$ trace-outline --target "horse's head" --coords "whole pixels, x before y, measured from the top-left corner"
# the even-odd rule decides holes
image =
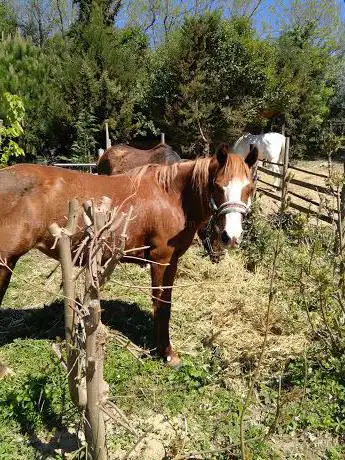
[[[209,226],[217,230],[222,243],[226,246],[237,247],[240,243],[243,231],[242,224],[242,220],[248,213],[254,188],[253,179],[253,168],[257,161],[258,157],[258,151],[256,146],[251,146],[250,151],[245,159],[230,152],[228,145],[224,144],[219,147],[216,154],[212,159],[210,166],[210,204],[212,211],[212,215]]]

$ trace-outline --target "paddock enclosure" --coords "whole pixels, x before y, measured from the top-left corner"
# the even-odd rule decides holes
[[[201,245],[196,240],[178,266],[173,298],[171,341],[181,354],[183,364],[179,370],[170,369],[149,355],[153,345],[149,273],[146,269],[119,263],[114,275],[101,291],[102,320],[108,335],[105,352],[104,377],[109,386],[109,399],[117,409],[105,420],[109,459],[155,460],[172,459],[217,459],[240,458],[239,417],[248,386],[245,376],[251,378],[258,362],[265,332],[266,313],[270,294],[270,263],[262,266],[257,254],[253,253],[256,269],[248,267],[247,259],[253,257],[248,248],[228,252],[220,264],[212,264],[207,258],[203,258]],[[66,374],[56,353],[56,343],[65,357],[63,308],[64,296],[60,290],[61,272],[54,262],[34,249],[18,263],[0,313],[0,370],[3,374],[0,390],[0,401],[5,403],[2,416],[9,426],[0,427],[0,436],[12,452],[6,459],[65,458],[85,458],[78,414],[70,400]],[[256,387],[252,406],[245,419],[247,449],[253,459],[289,458],[321,459],[338,445],[338,439],[319,432],[318,440],[293,428],[296,417],[302,417],[301,405],[305,404],[311,414],[314,408],[307,405],[305,393],[309,383],[290,389],[281,384],[288,374],[289,363],[306,360],[306,348],[313,340],[307,317],[311,314],[296,306],[296,280],[290,279],[292,267],[282,268],[276,283],[276,292],[270,316],[266,348],[261,367],[260,381]],[[289,211],[302,212],[313,229],[319,219],[325,228],[336,228],[341,211],[337,198],[342,191],[329,184],[327,161],[299,161],[280,164],[283,187],[278,189],[272,185],[272,172],[261,163],[258,168],[257,199],[262,211],[261,221],[284,206]],[[295,248],[288,247],[282,255],[295,263],[300,255],[294,255]],[[335,162],[333,169],[341,175],[344,165]],[[276,427],[277,400],[282,406]],[[76,289],[83,290],[82,279],[77,279]],[[272,428],[272,434],[264,445],[262,440]]]

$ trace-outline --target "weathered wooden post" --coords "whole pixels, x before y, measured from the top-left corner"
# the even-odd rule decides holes
[[[287,209],[288,187],[288,175],[289,155],[290,141],[290,137],[286,137],[285,143],[284,154],[282,175],[281,192],[281,212],[283,212]]]
[[[117,215],[117,208],[111,209],[111,199],[103,196],[98,204],[88,201],[83,204],[84,234],[72,260],[72,250],[71,239],[76,232],[79,218],[81,214],[81,208],[76,200],[72,200],[69,204],[69,215],[66,227],[62,228],[53,223],[49,228],[50,233],[54,236],[59,245],[62,270],[65,302],[65,324],[68,378],[71,398],[81,413],[85,422],[84,426],[85,436],[92,460],[107,460],[105,413],[110,414],[105,407],[112,404],[108,401],[108,384],[103,380],[104,350],[107,335],[106,330],[101,321],[100,294],[100,288],[109,277],[124,253],[128,227],[133,210],[131,206],[128,212]],[[75,301],[75,281],[85,269],[85,286],[83,303]],[[74,277],[74,266],[79,258],[82,263],[87,265]],[[116,231],[122,232],[117,236]]]
[[[101,311],[99,299],[93,299],[88,304],[89,313],[85,318],[86,346],[86,377],[87,401],[85,415],[87,421],[85,428],[86,439],[91,452],[93,460],[107,460],[105,416],[102,406],[106,402],[108,395],[108,386],[103,378],[104,356],[104,349],[107,335],[101,321]]]
[[[332,185],[332,171],[331,156],[330,152],[328,156],[329,160],[329,165],[328,169],[329,177],[329,184],[332,191],[333,188],[333,193],[335,193],[337,202],[337,208],[335,214],[337,218],[335,221],[336,226],[336,230],[334,246],[334,253],[338,256],[339,264],[339,280],[338,287],[341,293],[342,298],[345,299],[345,262],[344,251],[345,247],[344,242],[345,233],[344,235],[345,215],[345,161],[343,167],[343,174],[342,178],[337,177]],[[336,191],[334,191],[334,186],[336,186]]]
[[[92,202],[87,202],[84,204],[85,214],[84,219],[86,223],[91,223],[90,228],[93,224],[93,232],[96,246],[95,253],[90,262],[86,273],[85,286],[84,306],[88,313],[85,319],[85,325],[86,339],[85,343],[86,351],[86,377],[87,399],[86,410],[85,414],[87,422],[85,428],[86,439],[91,451],[92,458],[98,460],[106,460],[107,456],[106,441],[106,431],[104,415],[102,408],[108,397],[108,385],[103,378],[104,356],[104,348],[106,340],[106,331],[101,321],[100,294],[100,288],[101,284],[100,279],[102,263],[102,259],[104,250],[102,241],[109,238],[109,230],[100,235],[100,233],[110,218],[111,199],[107,197],[102,197],[98,205],[94,206]]]
[[[82,375],[82,372],[77,341],[77,331],[79,319],[78,314],[79,310],[76,305],[75,296],[75,286],[72,257],[71,252],[71,236],[75,233],[81,209],[76,199],[70,201],[69,206],[69,212],[67,225],[62,228],[55,223],[49,226],[49,232],[55,237],[59,247],[60,262],[62,269],[62,274],[64,298],[64,312],[65,328],[66,348],[69,388],[72,400],[81,412],[86,408],[86,384],[85,379]]]
[[[106,148],[107,150],[110,146],[111,148],[111,141],[109,135],[109,133],[108,122],[105,122],[105,126],[106,138]]]

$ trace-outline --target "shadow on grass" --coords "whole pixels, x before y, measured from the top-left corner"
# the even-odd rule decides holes
[[[62,302],[55,302],[42,308],[24,309],[0,309],[0,347],[18,338],[30,338],[54,340],[58,337],[64,337],[64,307]],[[106,300],[101,302],[102,312],[102,322],[110,328],[118,330],[139,347],[148,348],[153,348],[153,320],[151,314],[141,309],[139,305],[135,303],[130,303],[119,300],[110,301]]]
[[[65,394],[58,395],[50,394],[52,390],[52,384],[49,373],[40,375],[28,375],[20,389],[12,390],[6,393],[6,403],[8,415],[20,426],[21,432],[29,437],[31,446],[36,449],[40,459],[53,458],[57,455],[54,451],[59,448],[66,452],[74,452],[78,447],[78,441],[77,436],[68,432],[61,415],[64,411],[57,410],[52,401],[60,400],[65,407]],[[22,309],[0,309],[0,346],[4,346],[19,338],[42,339],[54,340],[58,337],[64,337],[64,307],[63,302],[55,302],[42,308]],[[138,346],[146,348],[153,348],[153,323],[151,315],[140,308],[138,304],[119,301],[106,301],[101,302],[102,312],[102,322],[113,330],[117,330]],[[54,434],[49,440],[41,439],[36,426],[41,426],[48,432],[55,428]],[[65,385],[61,382],[56,386],[60,389]]]
[[[78,436],[74,433],[70,433],[66,427],[66,413],[75,415],[76,410],[73,407],[67,408],[66,397],[67,387],[62,380],[57,387],[53,383],[50,375],[28,375],[22,383],[20,389],[9,391],[6,395],[6,407],[11,419],[15,421],[19,426],[22,433],[28,436],[30,445],[37,450],[39,457],[43,459],[56,457],[61,458],[55,451],[59,448],[65,452],[75,452],[78,448]],[[54,435],[49,435],[49,439],[45,439],[40,437],[39,433],[43,427],[50,434],[53,430]]]

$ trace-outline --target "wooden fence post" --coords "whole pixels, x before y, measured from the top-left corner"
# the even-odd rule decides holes
[[[97,204],[88,200],[83,205],[84,234],[77,248],[72,248],[72,236],[76,234],[78,221],[81,216],[81,207],[76,199],[70,201],[67,225],[63,229],[56,223],[49,225],[49,231],[59,245],[65,303],[65,326],[68,380],[71,398],[83,416],[85,436],[92,460],[107,460],[105,413],[112,418],[111,409],[117,407],[108,400],[109,387],[103,377],[104,357],[104,348],[107,335],[106,330],[101,321],[100,288],[109,277],[117,264],[124,254],[128,228],[134,207],[130,207],[127,213],[117,213],[117,208],[111,209],[112,202],[110,198],[102,196]],[[75,300],[75,281],[85,269],[85,289],[82,303]],[[78,274],[74,274],[74,267],[78,260],[87,266],[80,269]],[[76,250],[72,257],[72,249]],[[133,432],[128,424],[128,430]]]
[[[286,137],[285,143],[284,154],[283,164],[282,179],[281,188],[282,192],[281,197],[282,197],[281,202],[281,212],[285,211],[287,207],[288,183],[288,172],[289,156],[290,138]]]
[[[79,353],[77,341],[78,309],[76,308],[75,295],[75,283],[73,273],[73,265],[71,251],[71,236],[75,233],[80,210],[78,200],[74,199],[69,202],[69,212],[67,225],[62,229],[56,224],[50,225],[49,232],[58,240],[60,260],[62,269],[62,274],[64,298],[64,313],[65,327],[66,347],[69,388],[72,400],[79,410],[83,411],[86,406],[86,381],[82,374],[79,364]]]
[[[106,148],[107,150],[110,146],[111,148],[111,141],[109,135],[109,133],[108,122],[105,122],[105,126],[106,138]]]
[[[104,381],[103,374],[104,350],[106,339],[106,331],[101,321],[100,292],[100,282],[99,278],[102,265],[103,249],[102,244],[93,257],[86,273],[85,286],[84,307],[89,313],[85,318],[85,327],[86,339],[85,343],[86,355],[86,377],[87,401],[85,414],[86,418],[85,431],[87,442],[90,448],[92,459],[97,460],[107,460],[106,435],[106,431],[104,413],[102,407],[108,396],[108,384]],[[100,231],[111,217],[111,199],[104,196],[95,207],[92,202],[86,202],[83,207],[88,213],[91,218],[93,225],[93,232],[97,240]],[[109,232],[107,231],[100,237],[99,242],[109,237]]]
[[[86,371],[87,393],[87,400],[85,416],[86,418],[85,429],[86,439],[91,452],[92,459],[97,460],[107,460],[106,433],[104,414],[102,406],[107,399],[108,393],[108,384],[103,380],[104,354],[104,348],[106,340],[106,332],[101,320],[101,311],[99,299],[94,299],[89,302],[87,306],[89,313],[85,319],[86,347]]]

